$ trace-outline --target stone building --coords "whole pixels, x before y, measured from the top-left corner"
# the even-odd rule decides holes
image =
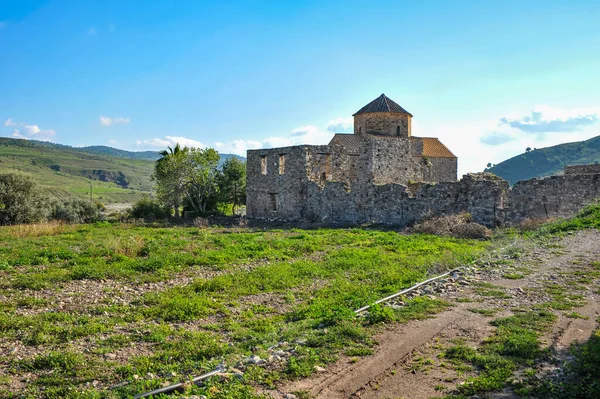
[[[457,157],[436,138],[412,137],[411,124],[412,114],[383,94],[354,114],[354,134],[335,134],[328,145],[305,145],[247,151],[247,217],[286,220],[304,220],[313,218],[311,208],[317,198],[323,196],[327,185],[342,186],[345,193],[352,193],[351,209],[359,212],[370,206],[372,191],[375,186],[392,184],[405,186],[416,182],[455,182],[457,178]],[[333,203],[328,205],[335,206],[336,199],[332,198]]]

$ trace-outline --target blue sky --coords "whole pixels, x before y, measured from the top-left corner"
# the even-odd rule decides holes
[[[246,149],[304,143],[317,144],[328,142],[333,132],[351,132],[351,115],[383,92],[413,114],[413,135],[439,137],[459,158],[460,173],[482,170],[487,162],[495,163],[530,148],[589,138],[600,134],[600,1],[590,1],[326,1],[58,1],[0,0],[0,136],[43,139],[71,145],[107,145],[131,150],[162,149],[173,142],[214,147],[223,152],[244,153]]]

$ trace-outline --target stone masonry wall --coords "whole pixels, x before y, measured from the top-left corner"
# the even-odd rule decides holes
[[[248,151],[246,164],[247,172],[247,214],[249,218],[282,219],[297,220],[302,216],[306,200],[306,194],[304,188],[308,181],[307,173],[306,148],[302,146]],[[284,156],[285,166],[284,173],[280,174],[280,156]],[[263,174],[263,164],[266,160],[266,174]]]
[[[273,213],[273,219],[310,222],[355,224],[370,223],[406,226],[430,217],[468,212],[476,222],[489,226],[514,225],[528,218],[538,219],[571,217],[585,206],[600,199],[600,174],[563,175],[519,182],[511,189],[506,181],[490,174],[465,175],[459,182],[444,182],[435,184],[421,183],[409,187],[398,184],[377,184],[358,182],[350,186],[343,182],[326,182],[322,184],[309,180],[303,188],[302,198],[293,210]],[[248,203],[248,216],[253,217],[253,203]]]
[[[411,118],[408,114],[400,113],[370,113],[358,114],[354,116],[354,133],[364,135],[364,134],[381,135],[406,138],[411,136]],[[398,126],[400,134],[398,136]]]
[[[564,174],[600,174],[600,164],[589,164],[587,165],[574,165],[566,166],[564,169]]]
[[[352,187],[349,191],[341,184],[336,182],[328,183],[322,188],[314,184],[308,185],[307,196],[306,220],[313,222],[372,223],[405,226],[432,216],[469,212],[478,223],[494,226],[502,224],[504,217],[504,206],[508,183],[502,180],[482,179],[476,176],[467,176],[457,183],[421,184],[413,191],[409,191],[406,186],[397,184],[375,185],[371,184],[363,187]]]
[[[423,157],[414,157],[415,162],[420,162],[422,165],[422,173],[423,177],[422,180],[428,182],[455,182],[457,174],[457,158],[426,158],[426,163]]]
[[[568,174],[518,182],[511,190],[509,194],[506,221],[510,224],[515,224],[525,219],[563,218],[572,216],[582,208],[600,198],[600,173],[594,174]]]
[[[365,146],[364,145],[365,158],[372,182],[376,184],[388,184],[392,183],[401,184],[405,184],[411,181],[421,181],[423,174],[420,166],[413,161],[409,140],[400,140],[390,137],[370,137]]]
[[[419,183],[408,186],[396,183],[411,180],[408,172],[417,174],[422,166],[415,163],[405,140],[393,140],[383,137],[369,139],[358,154],[347,154],[340,146],[299,146],[247,151],[247,214],[249,218],[268,219],[296,222],[300,221],[351,224],[370,223],[406,226],[429,217],[467,212],[471,214],[476,222],[491,226],[518,224],[521,220],[571,217],[585,206],[600,199],[600,173],[595,173],[595,165],[568,168],[564,175],[518,182],[512,189],[503,179],[488,173],[467,175],[457,182]],[[393,165],[406,165],[405,156],[416,168],[411,172]],[[456,165],[440,163],[437,167],[441,174],[444,167],[451,169]]]

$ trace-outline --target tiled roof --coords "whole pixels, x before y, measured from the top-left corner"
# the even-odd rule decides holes
[[[436,158],[456,158],[456,156],[441,142],[437,138],[423,137],[410,137],[411,141],[423,141],[423,150],[421,156]]]
[[[406,113],[412,117],[412,114],[411,114],[384,94],[381,94],[378,98],[366,105],[354,114],[353,116],[358,114],[369,113],[389,112],[394,113]]]
[[[339,145],[345,148],[348,153],[359,153],[360,149],[361,142],[362,140],[360,136],[353,134],[344,134],[336,133],[328,145],[336,144],[334,145]]]

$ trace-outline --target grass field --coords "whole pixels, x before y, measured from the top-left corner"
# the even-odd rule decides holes
[[[190,387],[188,391],[213,397],[253,397],[256,384],[272,385],[275,381],[306,376],[343,353],[353,356],[368,355],[379,319],[376,311],[370,319],[355,319],[353,310],[423,279],[426,275],[471,262],[489,246],[488,242],[355,229],[267,231],[145,227],[103,224],[89,225],[57,225],[0,228],[0,293],[2,300],[0,319],[1,368],[0,397],[94,398],[125,397],[209,371],[222,362],[234,367],[253,354],[267,359],[267,348],[277,345],[288,354],[281,362],[268,367],[247,367],[243,380],[212,381],[206,387]],[[445,302],[424,297],[407,302],[407,306],[384,316],[386,320],[404,321],[428,316],[447,307]],[[112,391],[106,388],[123,380],[130,384]]]
[[[134,202],[145,194],[149,194],[152,188],[151,176],[154,165],[153,161],[120,158],[82,153],[72,150],[59,148],[33,147],[24,147],[0,145],[0,172],[20,171],[30,174],[51,193],[60,198],[65,198],[69,196],[76,196],[80,198],[89,198],[90,183],[92,185],[93,197],[102,202]],[[126,188],[112,181],[105,181],[89,178],[95,171],[99,171],[113,178],[121,173],[126,177],[128,184]]]

